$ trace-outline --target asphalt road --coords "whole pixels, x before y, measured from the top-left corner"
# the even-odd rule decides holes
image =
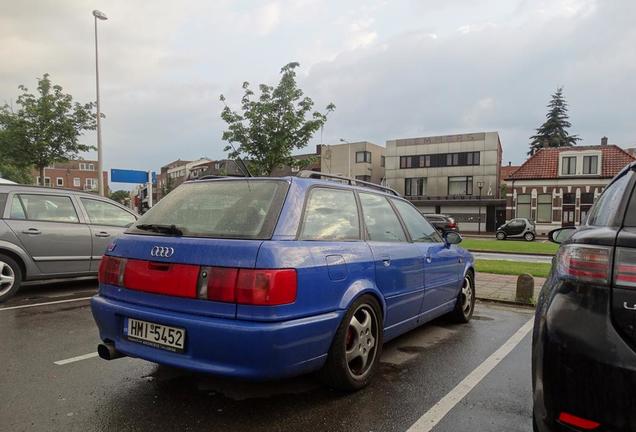
[[[197,374],[155,365],[138,359],[124,358],[108,362],[93,356],[70,362],[62,361],[94,352],[98,338],[87,300],[67,301],[90,296],[95,290],[94,280],[31,287],[0,307],[0,390],[0,431],[235,431],[246,430],[269,431],[306,430],[389,431],[423,430],[422,425],[435,420],[433,431],[531,431],[530,336],[526,330],[533,311],[483,303],[477,305],[475,318],[469,325],[457,325],[440,318],[385,345],[379,373],[370,387],[354,394],[345,394],[325,388],[312,375],[278,382],[250,383]],[[509,352],[500,363],[496,359],[505,347]],[[508,341],[519,335],[520,343]]]

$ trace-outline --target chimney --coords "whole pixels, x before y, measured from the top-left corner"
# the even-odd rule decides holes
[[[512,164],[510,160],[508,163],[509,168],[510,167],[511,167]]]
[[[607,146],[608,144],[608,138],[605,136],[601,138],[601,145],[603,146]]]

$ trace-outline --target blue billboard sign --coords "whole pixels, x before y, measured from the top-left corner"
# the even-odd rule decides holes
[[[139,184],[148,182],[148,171],[133,170],[115,169],[111,169],[111,182],[128,183],[135,183]],[[153,178],[153,182],[157,182],[155,178]]]

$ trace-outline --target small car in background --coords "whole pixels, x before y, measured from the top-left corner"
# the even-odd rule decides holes
[[[523,239],[527,241],[533,241],[536,237],[536,230],[534,222],[525,218],[517,218],[509,221],[497,229],[496,236],[496,240],[505,240],[509,238],[513,238]]]
[[[440,214],[425,214],[423,215],[440,233],[451,232],[459,232],[459,227],[455,220],[451,217],[446,215]]]
[[[456,245],[462,240],[456,232],[440,235],[411,203],[388,188],[352,179],[304,170],[298,177],[238,178],[203,179],[184,183],[162,199],[109,247],[99,272],[99,292],[90,302],[102,343],[97,347],[100,357],[109,360],[125,355],[190,370],[254,380],[275,379],[318,371],[327,385],[344,390],[356,390],[368,385],[379,365],[383,343],[446,313],[461,324],[471,320],[475,299],[474,259],[470,253]]]
[[[636,431],[636,163],[632,163],[611,181],[590,211],[587,223],[577,228],[571,227],[557,229],[550,233],[550,240],[561,245],[553,264],[551,272],[539,295],[536,308],[532,341],[532,377],[534,430],[540,432],[573,431]]]
[[[97,274],[101,258],[109,243],[136,221],[137,217],[132,211],[109,199],[92,194],[73,190],[11,184],[0,184],[0,302],[5,301],[16,293],[23,281],[92,276]]]

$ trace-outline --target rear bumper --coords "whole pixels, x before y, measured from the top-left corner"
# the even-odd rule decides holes
[[[98,295],[91,299],[92,312],[99,329],[100,339],[114,342],[117,350],[127,355],[158,363],[200,372],[250,379],[273,379],[297,375],[319,369],[324,363],[332,340],[344,312],[339,311],[305,318],[279,322],[254,322],[181,313],[132,304]],[[129,341],[124,334],[124,322],[128,317],[186,329],[185,352],[175,353]]]
[[[568,431],[577,430],[565,427],[556,420],[562,411],[601,424],[595,431],[636,431],[636,354],[617,332],[610,319],[609,303],[609,288],[570,284],[550,279],[541,295],[552,290],[551,299],[544,304],[539,301],[533,343],[533,388],[535,421],[538,431]]]

